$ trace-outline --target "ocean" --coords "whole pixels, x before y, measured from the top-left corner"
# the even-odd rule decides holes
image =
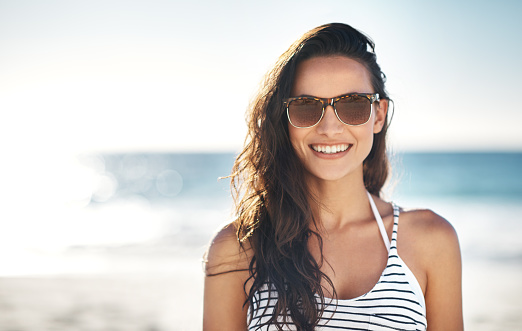
[[[94,154],[77,157],[60,185],[65,202],[47,211],[45,219],[37,218],[38,213],[5,226],[2,232],[3,266],[0,270],[2,276],[81,273],[94,273],[139,271],[143,264],[143,259],[161,261],[161,257],[170,256],[193,258],[202,255],[209,240],[216,229],[231,219],[233,213],[229,179],[225,178],[230,172],[235,157],[234,153],[123,153],[119,154]],[[405,208],[430,208],[451,222],[459,235],[463,257],[469,259],[490,260],[521,264],[522,260],[522,200],[522,153],[410,153],[395,154],[391,158],[392,170],[390,185],[385,191],[385,197]],[[165,264],[158,262],[153,268],[161,270]],[[114,258],[107,260],[107,256],[126,256],[126,259]]]

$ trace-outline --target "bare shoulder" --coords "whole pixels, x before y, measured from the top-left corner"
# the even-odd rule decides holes
[[[205,269],[203,323],[203,330],[207,331],[222,330],[247,330],[247,311],[244,305],[247,299],[247,285],[249,277],[249,265],[251,249],[245,244],[241,244],[237,237],[235,223],[230,223],[218,231],[211,241],[205,257]]]
[[[208,275],[212,275],[248,269],[251,249],[246,241],[242,245],[238,240],[236,227],[233,222],[226,225],[217,232],[212,239],[205,254],[204,260],[205,266],[205,273]]]
[[[452,225],[444,218],[433,211],[428,209],[417,209],[415,210],[407,210],[401,211],[400,218],[399,232],[400,240],[404,241],[408,244],[409,248],[415,250],[417,257],[422,257],[423,261],[429,262],[425,267],[429,268],[434,266],[434,261],[448,262],[452,260],[460,264],[460,250],[457,233]]]
[[[445,219],[431,210],[411,210],[401,212],[398,236],[406,243],[406,250],[403,251],[413,266],[412,270],[418,279],[425,297],[429,330],[463,330],[462,305],[462,263],[457,234],[452,225]]]
[[[415,235],[423,239],[423,241],[427,240],[431,245],[439,243],[444,244],[457,240],[457,234],[451,223],[444,218],[433,211],[428,209],[415,209],[413,210],[401,210],[400,218],[401,222],[401,228],[405,227]]]
[[[398,234],[398,253],[415,276],[421,288],[425,298],[427,319],[430,330],[463,330],[461,282],[462,276],[462,264],[457,234],[450,222],[430,209],[400,210]]]

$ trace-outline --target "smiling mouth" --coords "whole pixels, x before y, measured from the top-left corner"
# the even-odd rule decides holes
[[[310,146],[314,151],[319,152],[325,154],[334,154],[343,152],[347,150],[352,145],[350,144],[340,144],[338,145],[310,145]]]

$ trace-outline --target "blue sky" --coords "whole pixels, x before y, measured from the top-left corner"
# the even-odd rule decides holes
[[[395,150],[522,150],[522,107],[517,100],[521,90],[522,67],[519,62],[522,57],[522,4],[517,1],[437,1],[232,1],[39,1],[0,1],[0,106],[3,116],[0,126],[0,136],[8,151],[48,152],[73,154],[97,151],[238,151],[245,136],[244,112],[263,75],[287,47],[304,32],[318,25],[334,21],[348,23],[370,35],[377,45],[376,51],[382,68],[388,77],[388,89],[396,104],[390,139]]]

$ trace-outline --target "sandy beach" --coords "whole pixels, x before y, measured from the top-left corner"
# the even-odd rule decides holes
[[[144,271],[139,272],[85,275],[78,274],[74,275],[17,277],[0,277],[0,330],[5,331],[56,330],[71,330],[156,331],[179,330],[188,331],[201,330],[203,278],[200,261],[195,259],[190,263],[182,262],[183,266],[174,271],[160,272],[154,271],[150,272]]]
[[[46,330],[63,331],[67,330],[92,331],[104,330],[123,331],[186,331],[201,330],[203,278],[200,259],[194,256],[187,259],[170,260],[173,264],[171,269],[156,270],[152,265],[159,262],[144,261],[145,268],[138,272],[126,272],[28,277],[0,277],[0,331],[36,331]],[[507,330],[522,330],[522,303],[520,299],[522,292],[522,266],[518,263],[474,261],[464,261],[463,291],[464,299],[465,330],[484,331]]]
[[[463,276],[463,293],[464,307],[465,329],[475,331],[518,330],[522,330],[522,302],[520,299],[522,295],[522,266],[519,260],[511,263],[464,261]]]

